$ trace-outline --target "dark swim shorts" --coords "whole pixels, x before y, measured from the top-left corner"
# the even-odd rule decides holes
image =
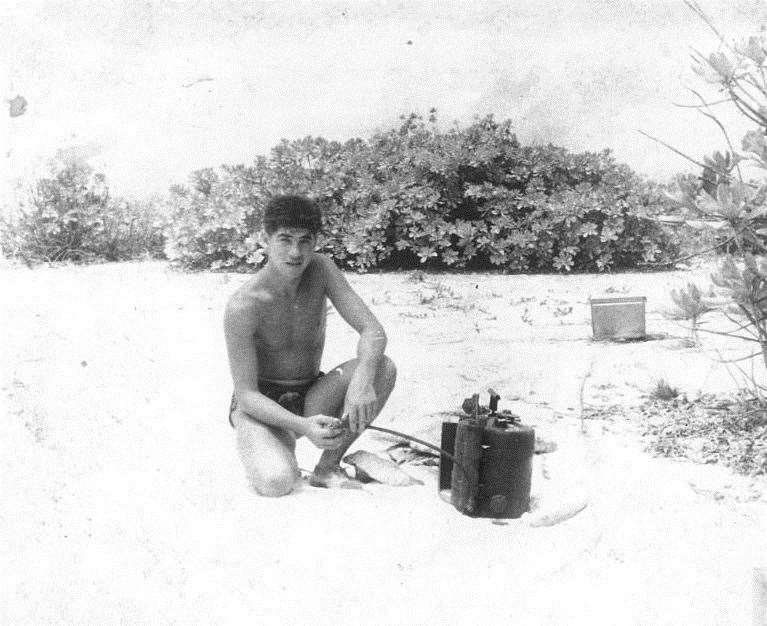
[[[324,375],[321,371],[314,380],[298,385],[285,385],[265,380],[259,380],[258,385],[260,392],[277,403],[283,395],[288,393],[297,394],[290,398],[286,398],[282,405],[293,413],[303,416],[304,410],[304,403],[306,393],[317,380]],[[230,404],[229,413],[229,424],[234,427],[232,416],[237,407],[237,399],[233,392]]]

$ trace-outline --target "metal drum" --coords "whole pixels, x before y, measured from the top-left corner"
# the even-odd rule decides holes
[[[484,429],[483,448],[479,471],[480,476],[477,515],[484,517],[509,518],[517,518],[529,510],[532,472],[532,462],[535,445],[535,430],[527,425],[509,424],[504,427],[490,426]]]
[[[440,463],[439,491],[447,495],[449,489],[451,503],[461,512],[473,516],[499,518],[517,518],[529,510],[532,472],[532,462],[535,446],[535,433],[533,428],[520,424],[516,419],[506,419],[500,414],[484,422],[465,418],[457,423],[443,421],[441,448],[455,452],[455,461],[462,467],[457,467],[450,459],[443,457]]]

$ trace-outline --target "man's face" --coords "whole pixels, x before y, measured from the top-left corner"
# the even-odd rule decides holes
[[[316,236],[306,229],[296,228],[280,228],[272,234],[265,237],[266,249],[269,264],[285,276],[290,278],[299,277],[306,268],[310,261],[316,244]]]

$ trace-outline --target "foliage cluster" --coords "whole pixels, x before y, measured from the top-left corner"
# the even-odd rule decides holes
[[[662,212],[667,201],[657,187],[642,180],[626,166],[616,162],[609,152],[577,154],[556,146],[522,146],[507,121],[499,122],[489,115],[464,128],[456,125],[441,131],[433,110],[427,120],[416,114],[404,117],[398,126],[368,138],[340,142],[314,137],[282,142],[248,166],[226,166],[194,172],[188,185],[171,188],[167,257],[194,268],[242,267],[257,264],[263,258],[258,237],[263,209],[269,198],[278,193],[302,193],[314,198],[323,208],[326,229],[320,247],[348,269],[435,268],[500,269],[506,271],[540,271],[601,270],[667,262],[679,243],[649,216]]]
[[[702,169],[700,177],[681,177],[677,182],[678,191],[674,197],[677,207],[688,223],[715,233],[716,247],[726,252],[712,277],[719,299],[708,301],[693,284],[671,294],[682,316],[692,321],[694,332],[702,316],[715,311],[729,321],[729,328],[718,333],[755,343],[757,348],[752,356],[761,356],[767,366],[767,176],[767,40],[764,30],[740,43],[731,42],[724,38],[696,3],[688,1],[688,6],[709,26],[719,40],[721,49],[707,56],[696,52],[694,69],[701,78],[715,89],[717,96],[707,98],[697,91],[690,90],[697,100],[696,108],[722,135],[728,149],[705,157],[702,162],[696,161]],[[757,127],[746,133],[737,149],[718,113],[720,106],[731,106]],[[751,377],[751,387],[761,399],[767,387]]]
[[[15,211],[0,217],[0,248],[5,256],[18,258],[28,263],[58,261],[126,260],[147,256],[162,256],[164,241],[163,229],[165,225],[154,203],[147,201],[130,201],[111,196],[104,175],[96,171],[84,161],[72,158],[55,160],[51,165],[50,176],[39,179]]]

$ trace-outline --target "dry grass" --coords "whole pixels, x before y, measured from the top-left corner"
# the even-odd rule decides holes
[[[666,402],[650,402],[642,408],[642,418],[645,424],[644,430],[648,450],[665,456],[686,458],[699,463],[720,463],[746,475],[767,475],[767,411],[758,404],[757,400],[743,395],[735,397],[704,395],[692,400],[673,404]]]

